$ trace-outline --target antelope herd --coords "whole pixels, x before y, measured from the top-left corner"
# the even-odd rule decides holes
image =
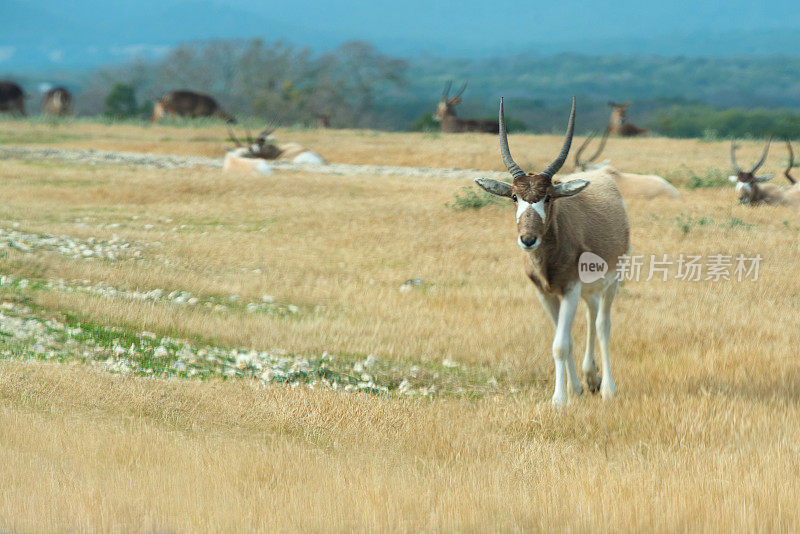
[[[600,390],[603,400],[614,398],[616,390],[611,371],[609,344],[611,323],[610,315],[618,284],[617,264],[630,250],[630,230],[624,199],[680,199],[679,191],[662,177],[621,172],[608,161],[596,162],[612,136],[630,137],[644,135],[648,131],[629,123],[626,112],[631,103],[608,102],[612,110],[609,123],[592,155],[584,158],[584,153],[598,135],[590,133],[574,153],[574,173],[559,178],[555,177],[567,160],[575,131],[576,105],[574,96],[563,146],[557,156],[541,173],[527,173],[516,164],[510,153],[503,98],[500,99],[499,120],[470,119],[457,117],[455,109],[467,87],[466,83],[451,97],[449,81],[444,88],[434,116],[444,133],[499,133],[501,157],[511,177],[511,182],[479,177],[475,182],[490,194],[510,199],[516,207],[516,242],[524,254],[526,272],[555,331],[552,346],[555,369],[553,404],[559,406],[567,403],[567,393],[579,395],[583,392],[573,354],[572,329],[579,300],[587,305],[587,343],[582,365],[586,386],[593,394]],[[253,139],[245,128],[244,144],[230,126],[235,120],[210,96],[188,90],[172,90],[154,102],[151,122],[170,116],[191,118],[210,117],[225,121],[234,148],[228,149],[222,170],[271,172],[270,161],[281,161],[321,165],[327,162],[320,155],[296,143],[278,144],[273,136],[275,127],[264,129]],[[740,203],[750,206],[772,205],[800,208],[800,185],[792,175],[794,152],[791,142],[787,139],[788,165],[783,174],[791,185],[781,186],[767,183],[774,175],[757,175],[767,158],[771,140],[767,141],[759,160],[747,172],[739,168],[736,157],[736,141],[731,141],[730,162],[735,174],[729,177]],[[72,112],[73,97],[65,87],[53,87],[42,94],[42,114],[64,116]],[[17,83],[0,80],[0,111],[25,117],[25,93]],[[319,128],[329,128],[329,114],[316,114]],[[588,261],[596,267],[587,279],[582,265]],[[600,367],[595,358],[595,344],[599,347]]]
[[[649,132],[629,122],[627,112],[630,102],[619,103],[609,100],[608,105],[612,108],[609,124],[592,156],[584,159],[583,154],[595,137],[595,133],[590,134],[575,152],[575,168],[578,176],[582,173],[597,174],[602,173],[613,180],[624,198],[637,199],[680,199],[679,191],[661,176],[621,172],[608,161],[596,162],[606,145],[610,136],[630,137],[643,135]],[[766,183],[773,175],[755,176],[756,172],[763,164],[769,149],[769,141],[760,160],[749,172],[741,171],[736,162],[734,141],[731,147],[731,164],[735,173],[730,180],[736,184],[736,194],[740,203],[751,206],[774,205],[800,207],[800,186],[790,174],[794,165],[794,155],[791,143],[787,139],[786,144],[789,155],[789,165],[783,173],[791,185],[782,186]],[[311,150],[296,143],[276,144],[272,136],[274,128],[262,131],[254,140],[247,134],[247,146],[243,145],[230,129],[230,136],[236,147],[228,151],[223,169],[253,168],[261,160],[279,160],[303,163],[324,164],[326,159]],[[155,101],[150,120],[156,122],[166,117],[200,118],[205,117],[218,119],[232,125],[236,120],[223,109],[213,97],[191,90],[182,89],[169,91]],[[497,133],[500,124],[492,119],[461,118],[457,116],[455,109],[467,87],[467,81],[451,96],[452,81],[445,83],[434,117],[443,133]],[[41,103],[42,114],[60,117],[72,114],[73,96],[66,87],[53,87],[44,92]],[[25,100],[27,96],[21,86],[12,81],[0,80],[0,112],[6,112],[16,116],[26,116]],[[330,116],[326,113],[316,113],[317,127],[323,129],[330,128]]]

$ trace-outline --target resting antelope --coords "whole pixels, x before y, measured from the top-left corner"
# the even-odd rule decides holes
[[[476,179],[477,184],[491,194],[510,198],[516,204],[517,244],[525,254],[527,276],[532,281],[545,311],[556,328],[552,349],[555,365],[555,387],[552,402],[556,406],[566,403],[566,379],[575,395],[582,392],[573,357],[572,327],[579,299],[583,299],[587,305],[588,335],[583,367],[589,391],[596,392],[599,388],[604,400],[612,399],[616,392],[610,366],[609,341],[611,323],[610,313],[618,282],[616,274],[617,259],[629,251],[629,224],[623,200],[613,179],[606,173],[586,173],[584,178],[567,177],[561,182],[552,180],[567,158],[573,136],[575,117],[575,101],[573,97],[572,109],[564,142],[560,153],[554,161],[538,174],[525,173],[513,160],[508,145],[502,98],[499,115],[500,147],[502,158],[513,179],[512,184],[486,178]],[[587,253],[591,253],[595,261],[603,260],[607,266],[607,270],[589,280],[579,272],[579,260],[585,259]],[[599,338],[602,372],[599,377],[594,355],[595,337]]]
[[[229,123],[235,123],[235,119],[222,110],[214,98],[197,92],[186,90],[174,90],[167,93],[155,103],[150,122],[157,122],[165,116],[175,116],[191,118],[210,117],[221,119]]]
[[[663,178],[655,175],[645,175],[621,172],[609,164],[608,159],[598,164],[593,164],[604,148],[608,137],[608,131],[606,131],[595,153],[589,158],[585,160],[581,159],[581,155],[595,136],[595,133],[591,133],[575,153],[575,166],[582,171],[602,171],[612,175],[623,197],[627,199],[639,198],[643,199],[664,198],[680,199],[680,195],[677,189]]]
[[[237,148],[229,151],[226,155],[223,166],[223,171],[246,170],[260,170],[259,164],[264,160],[282,160],[300,163],[324,164],[328,163],[320,155],[296,143],[275,144],[272,135],[274,128],[268,128],[259,133],[255,140],[251,139],[249,132],[246,132],[247,147],[243,145],[229,126],[229,133]]]
[[[631,104],[629,101],[621,104],[610,101],[608,103],[612,110],[608,132],[612,135],[627,137],[643,135],[647,133],[647,129],[637,127],[628,121],[627,116],[627,109]]]
[[[42,112],[49,115],[62,116],[68,115],[71,111],[72,99],[71,93],[66,89],[62,87],[56,87],[49,90],[43,95],[42,102]]]
[[[784,173],[792,185],[783,187],[772,184],[764,183],[773,178],[772,174],[756,176],[755,174],[765,161],[770,147],[770,139],[766,144],[761,158],[750,171],[744,171],[737,165],[735,153],[735,140],[731,142],[731,165],[736,175],[729,177],[730,181],[736,183],[736,190],[739,202],[750,206],[765,205],[780,205],[800,208],[800,184],[796,184],[790,173],[794,163],[794,157],[791,144],[787,139],[787,146],[790,154],[789,165]]]
[[[452,82],[448,82],[445,86],[434,117],[440,124],[442,132],[451,133],[477,132],[490,133],[495,133],[498,129],[498,124],[495,120],[473,119],[463,119],[456,116],[455,110],[455,106],[461,102],[461,97],[467,85],[466,81],[456,95],[450,98],[449,93]]]

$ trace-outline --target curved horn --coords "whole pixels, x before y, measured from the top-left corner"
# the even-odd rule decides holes
[[[794,155],[792,145],[791,143],[787,138],[786,143],[789,153],[789,159],[788,166],[784,173],[786,177],[792,184],[796,184],[796,180],[789,174],[794,166]]]
[[[731,145],[730,154],[731,166],[734,172],[738,173],[742,172],[736,161],[735,150],[736,149],[735,144],[735,139],[731,139]]]
[[[246,126],[245,129],[245,133],[248,146],[252,145],[254,141],[252,137],[248,128]]]
[[[452,84],[452,80],[448,80],[445,84],[444,91],[443,89],[442,97],[443,99],[447,99]]]
[[[576,167],[582,167],[592,161],[591,160],[585,161],[581,161],[580,156],[581,158],[582,153],[589,144],[596,136],[596,131],[592,131],[578,148],[575,153],[575,159],[574,157]]]
[[[227,128],[232,141],[234,142],[237,147],[238,148],[242,147],[242,145],[239,140],[236,136],[233,130],[230,125],[230,123],[226,123]]]
[[[591,157],[588,161],[590,163],[595,161],[603,151],[609,136],[609,130],[607,127],[606,129],[597,150]]]
[[[280,125],[279,121],[272,119],[267,124],[264,129],[260,132],[256,138],[256,140],[264,139],[264,140],[272,134]]]
[[[271,127],[267,127],[267,128],[263,130],[257,135],[256,140],[260,140],[263,139],[265,140],[274,132],[275,128]]]
[[[565,136],[564,142],[561,151],[555,160],[549,165],[539,174],[551,178],[560,170],[568,155],[570,149],[574,131],[576,105],[575,98],[573,95],[572,106],[568,126]]]
[[[456,94],[453,98],[457,98],[461,96],[467,87],[468,81],[465,81],[461,88],[460,88]]]
[[[502,96],[500,100],[499,121],[500,149],[502,158],[509,172],[514,179],[526,175],[526,173],[514,162],[509,149],[507,137],[507,132],[504,115],[504,110],[503,99]]]
[[[761,158],[750,171],[751,174],[756,172],[763,164],[766,159],[769,149],[771,142],[771,136],[766,144],[763,152]]]

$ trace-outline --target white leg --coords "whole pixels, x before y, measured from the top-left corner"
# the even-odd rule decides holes
[[[555,328],[557,325],[560,305],[560,301],[559,297],[552,295],[547,295],[537,291],[537,295],[548,317]]]
[[[596,322],[600,298],[599,295],[590,295],[585,300],[587,308],[587,339],[585,355],[582,366],[585,376],[588,389],[593,394],[598,392],[601,384],[600,377],[594,355],[596,336]]]
[[[577,396],[582,395],[582,389],[577,373],[573,356],[573,349],[571,336],[569,340],[570,344],[569,356],[565,359],[566,372],[568,380],[567,387],[570,392]],[[557,333],[561,301],[557,296],[538,293],[539,299],[548,316],[553,324]]]
[[[554,405],[559,406],[566,403],[565,374],[569,368],[570,374],[570,381],[578,382],[575,389],[576,393],[581,391],[572,356],[572,346],[571,331],[581,291],[581,283],[576,283],[564,293],[561,301],[553,346],[553,355],[555,363],[555,389],[552,401]]]
[[[599,347],[601,356],[602,374],[601,393],[603,400],[608,400],[613,399],[616,393],[616,388],[612,377],[610,365],[609,343],[611,324],[610,316],[611,308],[617,287],[617,283],[615,280],[612,285],[608,287],[601,297],[599,311],[596,323],[597,332],[599,340]]]

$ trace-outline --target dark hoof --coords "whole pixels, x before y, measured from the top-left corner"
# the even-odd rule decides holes
[[[596,394],[600,391],[601,381],[601,380],[598,376],[597,381],[593,383],[590,379],[587,379],[587,387],[588,391],[592,394]]]

